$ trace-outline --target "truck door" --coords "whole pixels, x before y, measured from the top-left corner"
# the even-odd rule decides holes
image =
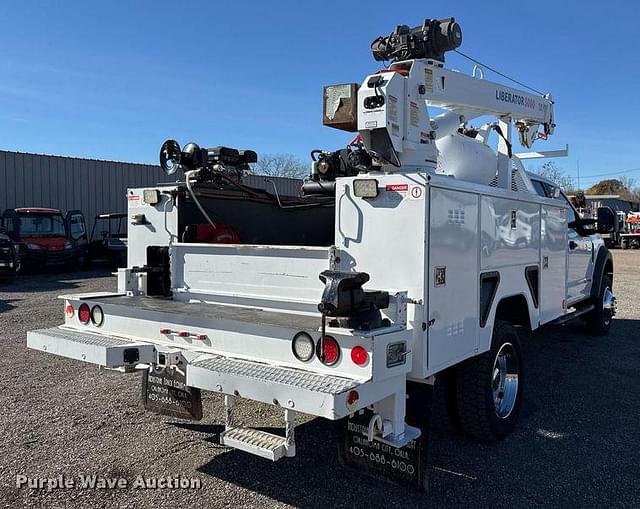
[[[589,236],[582,236],[577,229],[569,226],[567,235],[568,247],[567,272],[567,299],[570,304],[588,297],[589,295],[592,268],[593,244]],[[578,219],[578,215],[569,200],[562,193],[561,198],[566,202],[567,226]]]
[[[67,213],[66,218],[66,223],[69,240],[73,243],[74,255],[80,262],[86,260],[88,248],[88,240],[86,224],[84,216],[80,210],[72,210]]]

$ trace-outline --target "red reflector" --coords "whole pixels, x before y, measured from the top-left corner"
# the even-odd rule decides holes
[[[160,330],[160,334],[169,334],[171,333],[171,329],[163,328],[161,329]]]
[[[70,318],[74,316],[75,311],[72,305],[71,304],[67,304],[65,307],[65,312],[66,316]]]
[[[359,398],[359,394],[357,391],[353,390],[349,392],[346,400],[346,404],[349,409],[355,405],[358,402]]]
[[[81,304],[78,310],[78,317],[80,322],[84,324],[88,324],[90,320],[91,316],[90,315],[90,310],[89,306],[85,303],[84,303],[82,304]]]
[[[181,337],[187,337],[191,334],[188,332],[184,331],[180,331],[179,333],[178,331],[178,336]]]
[[[364,366],[368,361],[368,354],[365,348],[361,346],[355,346],[351,351],[351,358],[354,363],[359,366]]]
[[[330,366],[336,364],[339,359],[340,355],[340,350],[339,346],[337,342],[333,337],[329,336],[324,336],[324,342],[321,338],[317,344],[317,355],[320,360],[326,365]]]
[[[196,339],[204,341],[205,340],[207,340],[207,335],[203,334],[198,334],[196,337]]]

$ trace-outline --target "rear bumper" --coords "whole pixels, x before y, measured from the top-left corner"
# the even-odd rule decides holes
[[[375,383],[365,380],[361,380],[228,357],[209,353],[172,349],[171,355],[186,369],[187,385],[205,390],[232,395],[334,420],[341,418],[397,392],[404,379],[393,378]],[[62,327],[27,332],[27,344],[29,348],[111,368],[126,367],[133,368],[137,364],[156,364],[161,355],[167,356],[166,347],[148,342],[140,342],[129,339],[80,331]],[[358,399],[356,404],[347,402],[350,391],[358,391]]]
[[[33,349],[110,368],[116,368],[125,366],[129,364],[134,366],[139,363],[155,363],[156,353],[154,345],[147,343],[136,342],[129,339],[83,332],[59,327],[27,332],[27,347]]]

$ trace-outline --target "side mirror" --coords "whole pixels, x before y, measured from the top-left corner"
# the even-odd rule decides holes
[[[593,234],[597,232],[595,225],[597,222],[597,220],[592,218],[579,218],[574,221],[570,222],[567,226],[574,229],[582,236],[588,236]]]
[[[597,210],[597,229],[598,233],[604,234],[614,232],[616,229],[617,220],[617,216],[615,212],[609,207],[599,207]]]

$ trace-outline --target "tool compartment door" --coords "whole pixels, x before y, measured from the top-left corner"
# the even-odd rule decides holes
[[[479,246],[478,231],[478,194],[435,188],[431,188],[430,197],[428,294],[428,366],[431,373],[452,365],[476,352],[478,347],[479,305],[478,253]]]

